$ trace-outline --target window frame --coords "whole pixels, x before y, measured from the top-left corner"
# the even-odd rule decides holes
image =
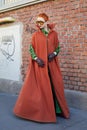
[[[13,2],[9,4],[5,4],[7,5],[3,4],[2,5],[0,8],[0,13],[11,10],[23,7],[29,5],[37,4],[38,3],[47,1],[49,0],[23,0],[25,1],[21,0],[20,1],[16,2],[18,1],[14,2]]]

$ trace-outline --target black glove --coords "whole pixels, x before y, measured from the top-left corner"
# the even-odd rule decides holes
[[[40,67],[44,67],[45,64],[44,63],[42,59],[38,58],[35,60]]]
[[[53,53],[50,53],[48,56],[48,61],[50,62],[57,56]]]

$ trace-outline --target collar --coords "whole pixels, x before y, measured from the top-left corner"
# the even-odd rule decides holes
[[[56,24],[52,23],[53,24],[47,24],[48,28],[51,30],[53,30]],[[37,25],[36,25],[39,30],[41,30],[39,26]]]

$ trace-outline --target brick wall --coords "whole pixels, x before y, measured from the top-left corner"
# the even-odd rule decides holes
[[[65,86],[66,89],[70,89],[80,91],[86,91],[87,93],[87,1],[81,0],[50,0],[47,2],[45,2],[38,4],[25,7],[11,11],[2,13],[1,12],[0,17],[11,16],[15,18],[16,20],[15,24],[16,23],[20,22],[23,24],[23,28],[22,47],[22,62],[23,60],[21,71],[24,80],[26,72],[28,64],[29,64],[29,55],[28,48],[31,41],[31,37],[33,32],[35,28],[35,24],[34,22],[36,15],[42,12],[46,12],[49,16],[50,18],[50,22],[54,22],[58,24],[56,26],[55,28],[58,33],[59,41],[60,41],[61,51],[59,55],[59,60]]]

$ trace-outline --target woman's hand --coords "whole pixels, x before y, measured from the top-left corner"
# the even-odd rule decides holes
[[[57,56],[53,53],[50,53],[48,56],[48,61],[50,62]]]
[[[44,63],[42,59],[38,58],[35,60],[37,62],[38,66],[43,67],[44,67],[45,64]]]

